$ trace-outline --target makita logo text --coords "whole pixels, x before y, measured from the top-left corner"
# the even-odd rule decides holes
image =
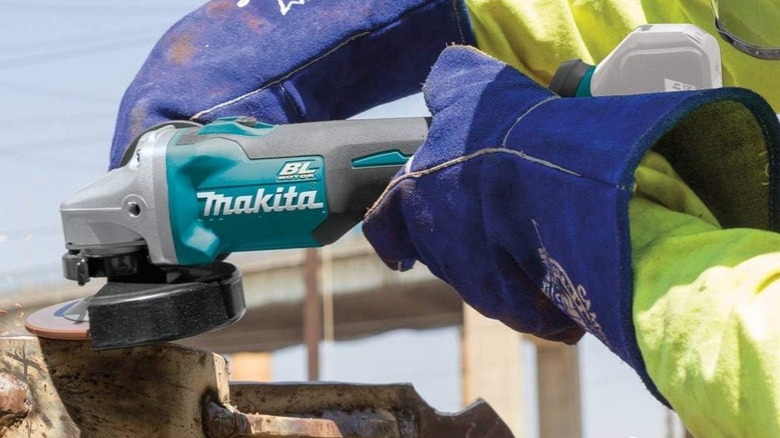
[[[275,192],[266,193],[266,189],[262,188],[258,190],[255,196],[250,195],[234,197],[228,196],[214,192],[197,192],[197,198],[205,200],[205,205],[202,213],[203,217],[221,216],[278,212],[313,209],[320,209],[324,207],[323,202],[316,202],[317,190],[298,192],[294,186],[289,186],[286,190],[282,187],[275,188]]]
[[[300,162],[287,162],[278,174],[277,179],[281,181],[290,180],[302,180],[313,179],[315,178],[315,174],[318,169],[311,169],[309,168],[313,161],[302,161]]]

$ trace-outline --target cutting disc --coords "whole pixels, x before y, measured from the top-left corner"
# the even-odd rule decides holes
[[[26,329],[37,336],[44,338],[63,340],[89,340],[89,323],[85,313],[86,305],[84,300],[74,300],[50,306],[33,313],[26,319],[25,324]],[[81,308],[85,309],[80,311]]]

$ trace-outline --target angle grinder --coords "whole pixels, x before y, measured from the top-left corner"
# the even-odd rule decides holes
[[[426,138],[429,119],[417,118],[333,121],[273,126],[261,123],[251,117],[229,117],[202,126],[187,122],[172,122],[150,129],[130,145],[121,165],[60,204],[67,253],[62,258],[64,276],[83,285],[94,277],[107,277],[107,282],[94,296],[45,308],[27,318],[26,328],[41,337],[61,339],[90,339],[94,349],[118,348],[183,338],[213,330],[238,320],[246,312],[240,272],[234,265],[223,261],[231,252],[313,247],[331,244],[361,221],[364,214]]]

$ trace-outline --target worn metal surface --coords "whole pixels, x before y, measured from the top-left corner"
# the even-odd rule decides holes
[[[121,437],[174,436],[203,437],[202,410],[204,396],[226,404],[229,396],[227,363],[222,357],[206,352],[169,344],[95,352],[91,350],[87,342],[45,340],[32,337],[0,338],[0,375],[8,376],[27,385],[30,410],[26,416],[0,435],[4,437]]]
[[[266,415],[328,419],[336,422],[343,437],[436,438],[442,437],[453,438],[509,438],[513,436],[508,428],[488,404],[480,400],[457,414],[446,414],[435,411],[420,397],[411,385],[401,384],[385,385],[319,384],[252,384],[238,383],[231,385],[231,401],[241,412],[260,412]]]
[[[512,436],[507,427],[486,403],[479,401],[460,413],[451,415],[436,412],[425,403],[410,385],[288,384],[228,384],[227,363],[223,358],[212,353],[169,344],[94,352],[87,342],[46,340],[32,337],[0,338],[0,437],[183,437],[226,438],[230,437],[303,438],[478,438],[508,438]]]

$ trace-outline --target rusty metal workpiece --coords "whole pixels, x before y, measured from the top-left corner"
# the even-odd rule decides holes
[[[206,407],[206,433],[209,438],[256,437],[264,437],[283,438],[288,437],[311,438],[340,438],[344,436],[340,431],[338,425],[332,420],[262,415],[258,414],[246,414],[230,410],[213,402],[209,402]]]
[[[180,437],[213,438],[262,437],[271,438],[511,438],[509,430],[488,404],[480,400],[456,415],[438,413],[425,403],[410,385],[290,384],[228,384],[227,360],[215,354],[174,344],[163,344],[115,350],[92,351],[88,342],[51,340],[26,336],[0,338],[0,438],[87,437]]]
[[[409,384],[365,385],[334,383],[317,383],[309,384],[285,383],[251,384],[236,383],[231,385],[231,401],[241,412],[260,412],[266,415],[324,419],[333,421],[339,427],[340,437],[349,438],[509,438],[513,436],[507,426],[485,401],[479,400],[460,412],[453,414],[440,413],[431,408]],[[277,438],[285,437],[290,435],[262,435]]]

